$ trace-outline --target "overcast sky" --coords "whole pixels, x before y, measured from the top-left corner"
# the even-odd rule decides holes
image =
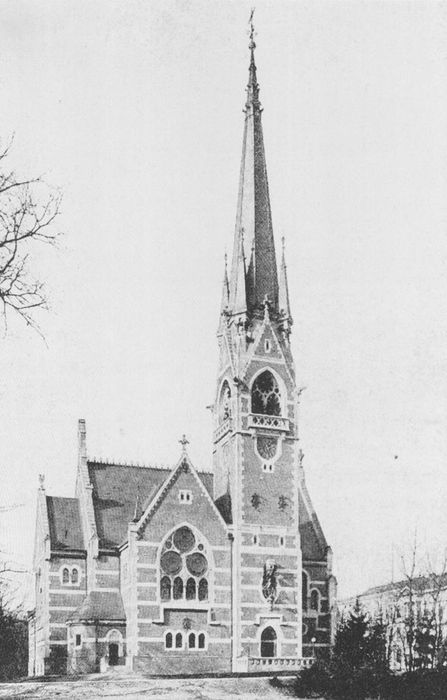
[[[230,249],[234,224],[248,62],[247,24],[250,2],[123,1],[1,1],[0,6],[0,91],[2,110],[0,137],[16,136],[10,162],[23,175],[41,174],[65,193],[59,226],[65,233],[57,250],[45,250],[32,260],[34,271],[47,281],[52,309],[41,321],[47,344],[18,323],[0,343],[0,432],[1,504],[24,504],[1,521],[0,547],[30,568],[38,474],[44,471],[49,495],[74,495],[77,418],[86,418],[89,455],[148,464],[177,462],[182,432],[189,436],[191,456],[198,470],[211,470],[211,416],[205,407],[213,401],[217,359],[216,337],[224,252]],[[307,387],[302,396],[300,432],[308,485],[334,557],[341,595],[357,592],[391,577],[391,544],[403,550],[417,527],[421,554],[447,545],[447,2],[415,2],[258,2],[256,6],[257,53],[266,150],[276,242],[285,234],[294,326],[292,339],[299,385]]]

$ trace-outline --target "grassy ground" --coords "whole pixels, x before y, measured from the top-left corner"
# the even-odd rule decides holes
[[[278,689],[271,687],[267,678],[223,678],[189,679],[149,679],[142,676],[118,674],[102,675],[96,674],[75,681],[64,679],[43,682],[39,681],[30,681],[18,683],[0,683],[0,698],[10,698],[15,700],[20,698],[46,700],[54,698],[68,698],[88,700],[111,699],[136,700],[140,698],[151,698],[155,700],[274,700],[285,699],[285,694]]]

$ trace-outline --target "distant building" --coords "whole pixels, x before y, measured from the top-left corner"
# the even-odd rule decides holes
[[[447,659],[446,651],[447,629],[447,575],[434,575],[428,576],[417,576],[371,588],[356,596],[339,602],[339,612],[342,622],[358,604],[365,612],[369,613],[371,619],[379,621],[386,625],[387,652],[390,668],[395,671],[408,670],[410,665],[416,668],[424,664],[427,658],[433,659],[434,664],[444,664]]]
[[[234,247],[230,273],[225,269],[218,334],[219,362],[214,402],[213,473],[198,473],[188,457],[185,439],[177,465],[171,469],[94,461],[87,458],[85,421],[79,421],[79,458],[74,499],[46,495],[43,480],[39,489],[34,561],[37,606],[29,619],[30,652],[29,675],[63,672],[89,672],[119,664],[150,673],[178,673],[295,670],[310,663],[314,653],[327,654],[333,634],[336,583],[332,573],[332,557],[306,487],[298,435],[298,389],[289,339],[292,325],[284,250],[278,274],[274,243],[252,31],[242,156]]]

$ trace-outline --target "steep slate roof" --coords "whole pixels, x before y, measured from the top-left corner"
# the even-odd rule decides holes
[[[90,480],[93,486],[93,499],[97,529],[101,548],[114,548],[126,541],[128,524],[134,517],[137,499],[140,507],[148,504],[173,470],[166,468],[160,468],[107,464],[88,461],[88,468]],[[199,473],[202,482],[209,493],[213,497],[213,475],[208,473]]]
[[[304,561],[319,561],[324,560],[326,556],[327,544],[318,519],[313,507],[309,510],[304,500],[302,489],[306,491],[305,496],[310,505],[310,498],[303,482],[299,490],[299,530],[301,538],[302,556]]]
[[[74,498],[54,497],[46,496],[51,546],[52,550],[60,551],[73,550],[84,550],[83,536],[80,516],[78,499]]]
[[[97,619],[100,620],[108,620],[125,621],[126,617],[121,595],[118,591],[114,592],[91,591],[82,602],[80,606],[68,619],[71,621],[84,621]]]
[[[225,493],[216,500],[215,504],[221,514],[223,518],[226,523],[231,525],[233,523],[232,510],[232,502],[230,493]]]

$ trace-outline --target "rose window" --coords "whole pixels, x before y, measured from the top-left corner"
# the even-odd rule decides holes
[[[161,575],[160,584],[160,596],[162,601],[179,600],[191,601],[196,600],[202,602],[208,600],[208,561],[203,552],[203,547],[189,527],[183,526],[177,530],[164,544],[160,560]]]

